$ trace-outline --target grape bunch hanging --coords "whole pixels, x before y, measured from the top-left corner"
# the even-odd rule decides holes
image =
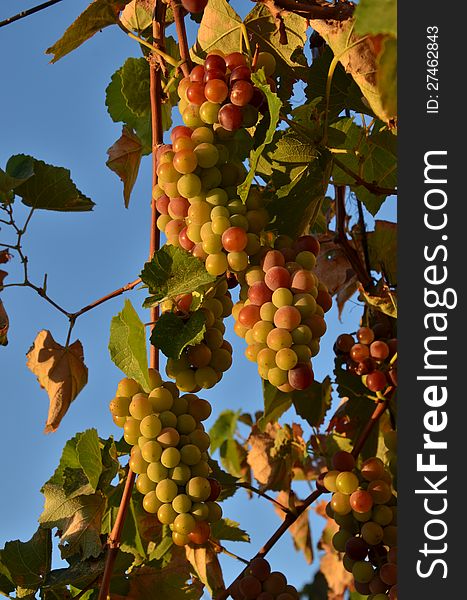
[[[350,334],[342,334],[337,338],[334,348],[336,354],[345,358],[348,370],[361,378],[365,386],[372,392],[383,392],[388,385],[397,386],[397,340],[393,338],[377,338],[377,331],[369,327],[360,327],[356,334],[357,340]]]
[[[265,252],[260,265],[250,267],[244,274],[241,296],[245,299],[234,305],[235,332],[247,341],[246,357],[257,364],[259,375],[283,392],[308,389],[314,379],[311,360],[319,351],[321,338],[327,330],[323,314],[332,307],[331,295],[313,272],[320,243],[312,236],[303,236],[294,241],[284,237],[277,238],[275,248]]]
[[[252,187],[245,205],[238,196],[237,187],[245,178],[246,172],[243,163],[247,156],[237,132],[251,139],[247,129],[257,124],[260,112],[268,111],[264,93],[251,82],[252,69],[247,63],[247,57],[241,53],[235,52],[224,57],[216,53],[209,53],[204,64],[195,66],[188,77],[183,78],[178,86],[179,108],[184,124],[171,130],[171,144],[162,146],[157,153],[157,168],[158,184],[152,192],[159,215],[156,226],[166,234],[168,243],[183,248],[204,261],[207,271],[215,277],[228,271],[241,272],[247,268],[250,258],[261,249],[260,235],[270,220],[262,195],[257,188]],[[259,53],[256,68],[264,67],[267,75],[273,73],[275,66],[274,57],[267,53]],[[276,84],[270,79],[271,88]]]
[[[299,600],[300,597],[295,587],[287,583],[287,578],[282,572],[276,571],[271,571],[270,565],[266,559],[259,557],[252,560],[242,577],[237,580],[229,589],[230,596],[235,600]]]
[[[171,382],[163,383],[159,373],[151,368],[150,373],[152,389],[147,395],[136,381],[126,378],[119,382],[115,398],[110,402],[110,409],[115,423],[124,429],[124,440],[131,446],[129,466],[137,475],[136,488],[143,496],[143,507],[149,513],[156,515],[160,523],[171,527],[174,544],[182,546],[190,542],[197,544],[205,543],[210,535],[210,524],[219,520],[222,515],[222,509],[216,501],[220,493],[220,485],[210,475],[207,452],[211,441],[202,423],[211,415],[211,407],[209,403],[193,394],[180,395],[177,386]]]
[[[352,573],[357,591],[363,595],[370,595],[371,600],[397,600],[397,497],[394,492],[392,475],[381,459],[374,457],[367,459],[358,469],[354,458],[349,452],[339,451],[333,457],[333,469],[325,474],[318,484],[323,491],[332,492],[332,497],[326,508],[326,514],[339,525],[339,529],[333,537],[332,542],[336,551],[344,553],[343,564],[346,570]],[[394,444],[395,431],[386,437]]]

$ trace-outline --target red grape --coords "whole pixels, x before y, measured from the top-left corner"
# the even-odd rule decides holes
[[[209,54],[206,59],[204,65],[205,71],[209,71],[213,69],[217,69],[225,73],[227,68],[226,61],[223,57],[217,54]]]
[[[186,10],[191,13],[196,14],[202,13],[208,4],[208,0],[181,0],[181,3]]]
[[[232,84],[240,80],[249,82],[251,79],[251,70],[246,66],[240,66],[235,68],[232,72],[230,76],[230,83]]]
[[[387,382],[386,375],[381,371],[377,370],[370,373],[366,376],[366,385],[370,391],[376,392],[384,390],[387,386]]]
[[[262,268],[266,273],[271,267],[278,266],[285,267],[285,259],[283,255],[280,251],[276,250],[270,250],[265,254],[264,259],[262,263]]]
[[[271,301],[272,296],[272,292],[265,283],[266,282],[259,281],[250,286],[248,290],[248,298],[252,304],[256,305],[261,307],[264,304]]]
[[[205,85],[200,82],[193,82],[187,89],[187,98],[191,103],[199,106],[205,102],[207,98],[205,95]]]
[[[206,99],[211,102],[221,104],[227,97],[229,92],[227,84],[223,80],[217,79],[210,79],[206,84],[204,90],[204,94]]]
[[[231,101],[234,105],[242,107],[246,106],[249,103],[253,96],[253,86],[248,81],[239,80],[234,83],[231,89],[230,96]]]
[[[236,68],[240,66],[246,66],[247,62],[246,57],[240,52],[234,52],[225,56],[225,61],[228,68],[232,71]]]
[[[241,127],[243,119],[242,113],[239,107],[238,107],[230,103],[226,104],[220,109],[218,117],[220,125],[228,131],[235,131]]]
[[[247,234],[243,228],[239,227],[229,227],[222,235],[222,244],[224,248],[227,252],[238,252],[242,251],[246,247],[248,240]]]
[[[192,70],[189,77],[190,77],[191,82],[203,82],[205,71],[204,67],[200,65],[196,65]]]
[[[310,365],[299,363],[296,367],[288,372],[288,380],[290,385],[295,389],[299,390],[303,390],[309,387],[313,381],[314,377],[312,369]]]
[[[268,287],[273,291],[280,288],[288,288],[290,284],[290,275],[286,268],[281,266],[273,266],[266,271],[265,278],[265,282]]]
[[[244,306],[241,310],[238,316],[238,321],[246,327],[251,328],[257,321],[261,320],[260,315],[260,307],[255,305],[251,304],[250,305]]]

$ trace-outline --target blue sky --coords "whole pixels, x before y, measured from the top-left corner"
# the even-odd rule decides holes
[[[49,9],[0,30],[0,70],[2,77],[0,100],[0,167],[12,154],[25,153],[50,163],[69,168],[78,187],[96,203],[93,212],[81,214],[36,212],[23,245],[30,260],[30,278],[40,285],[45,272],[48,276],[48,293],[66,309],[73,311],[136,278],[148,254],[151,178],[149,158],[144,159],[128,211],[124,208],[120,181],[105,165],[107,148],[120,136],[120,125],[112,123],[105,106],[105,90],[114,71],[120,67],[128,56],[139,56],[139,47],[115,27],[103,31],[78,50],[52,66],[44,52],[87,5],[87,0],[67,0]],[[0,454],[3,458],[2,491],[0,498],[0,548],[8,539],[28,539],[35,530],[43,501],[39,489],[56,468],[64,443],[78,431],[95,426],[102,437],[121,434],[109,418],[108,405],[121,375],[110,360],[107,348],[110,320],[123,306],[123,297],[104,304],[78,320],[73,337],[82,340],[90,382],[73,404],[57,432],[47,436],[42,433],[47,413],[47,396],[25,365],[25,355],[39,330],[49,329],[57,341],[64,343],[68,322],[31,290],[11,287],[2,296],[10,318],[9,346],[0,350],[2,428]],[[255,366],[243,358],[244,342],[236,337],[229,321],[227,338],[233,343],[236,361],[219,386],[203,394],[213,405],[213,419],[226,408],[254,411],[261,407],[261,389]],[[253,544],[231,544],[231,549],[247,558],[253,555],[279,524],[279,519],[263,499],[251,501],[239,493],[224,505],[225,516],[237,521],[251,534]],[[340,324],[334,308],[328,315],[329,328],[314,366],[319,380],[333,369],[332,343],[339,333],[355,329],[361,311],[349,301]],[[270,554],[272,567],[286,570],[290,581],[297,586],[310,581],[314,567],[307,566],[302,556],[294,552],[290,539],[286,535]],[[0,20],[37,3],[33,1],[3,0],[0,7]],[[21,271],[16,257],[6,266],[9,273],[6,283],[19,281]],[[224,558],[227,580],[240,569],[237,562]],[[141,305],[145,292],[132,292],[126,295],[136,308]],[[253,3],[242,0],[233,4],[240,13],[251,9]],[[318,540],[320,520],[314,518],[315,544]],[[26,213],[18,206],[18,222],[22,222]],[[392,203],[384,212],[384,216],[394,216]]]

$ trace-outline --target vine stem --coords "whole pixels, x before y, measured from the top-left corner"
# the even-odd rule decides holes
[[[334,163],[343,171],[348,175],[354,179],[356,184],[360,185],[376,195],[397,195],[398,191],[394,188],[390,188],[382,187],[374,183],[365,181],[359,175],[355,173],[337,158],[334,155],[333,159]]]
[[[173,12],[179,46],[181,59],[182,61],[180,66],[184,77],[188,77],[191,70],[192,65],[187,37],[185,22],[185,15],[184,10],[179,0],[170,0],[170,5]]]
[[[264,492],[245,482],[236,483],[236,487],[240,487],[244,489],[248,490],[266,499],[270,502],[274,504],[282,511],[287,514],[291,513],[290,509],[286,507],[275,499]]]
[[[277,529],[252,560],[259,557],[264,557],[284,534],[311,505],[314,501],[324,493],[321,489],[316,489],[297,507],[294,513],[290,512],[286,515],[284,521]],[[388,387],[385,394],[385,399],[379,402],[356,443],[351,454],[356,458],[365,444],[372,430],[386,409],[389,399],[394,391],[394,388]],[[229,589],[242,577],[246,570],[246,567],[225,591],[220,594],[217,600],[226,600],[230,597]]]
[[[99,591],[98,600],[107,600],[109,593],[111,580],[116,558],[119,550],[121,537],[126,516],[131,499],[136,476],[134,472],[128,467],[128,472],[122,497],[116,519],[108,538],[106,559],[102,581]],[[157,149],[163,143],[162,104],[162,86],[160,65],[153,55],[150,65],[150,94],[152,125],[152,188],[157,184]],[[153,19],[154,54],[160,55],[160,49],[163,45],[165,29],[166,4],[160,0],[155,0]],[[156,203],[151,191],[151,208],[149,256],[150,260],[160,245],[160,233],[157,227],[157,212]],[[159,365],[159,355],[157,350],[151,343],[149,366],[157,369]],[[151,321],[155,326],[158,316],[158,309],[154,307],[151,311]]]

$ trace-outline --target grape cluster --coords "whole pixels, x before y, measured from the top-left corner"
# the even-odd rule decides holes
[[[219,520],[222,515],[221,507],[215,502],[221,491],[218,482],[210,476],[207,451],[210,445],[210,439],[201,422],[211,415],[211,407],[209,403],[193,394],[180,395],[176,386],[171,382],[163,382],[157,370],[150,370],[152,391],[148,394],[144,393],[136,381],[126,378],[119,382],[115,398],[110,402],[110,409],[115,423],[124,429],[124,440],[131,446],[129,466],[137,475],[136,488],[143,496],[143,507],[149,513],[156,515],[160,523],[170,526],[174,543],[179,546],[190,542],[201,544],[206,542],[210,534],[209,524]]]
[[[158,183],[152,191],[159,214],[157,225],[165,234],[169,243],[183,248],[204,261],[208,272],[215,277],[229,271],[239,272],[245,270],[249,263],[249,257],[258,252],[261,244],[259,234],[270,220],[262,194],[256,187],[252,188],[245,204],[238,198],[237,187],[245,178],[244,155],[236,140],[235,132],[241,128],[244,135],[250,135],[245,129],[257,125],[259,110],[267,110],[264,94],[251,83],[251,70],[244,55],[237,52],[224,57],[217,53],[209,53],[204,64],[195,66],[189,76],[181,80],[178,88],[179,108],[184,124],[171,129],[171,145],[161,146],[157,153],[157,169]],[[258,66],[265,66],[268,73],[275,68],[274,57],[267,53],[259,53]]]
[[[371,392],[382,392],[389,385],[397,386],[397,367],[394,360],[397,350],[397,340],[393,338],[389,339],[376,339],[375,331],[369,327],[360,327],[356,334],[357,342],[352,334],[343,334],[338,337],[335,343],[334,349],[337,355],[344,356],[347,362],[347,367],[350,372],[362,377],[362,381]]]
[[[260,376],[282,391],[303,390],[310,386],[314,379],[311,360],[319,351],[321,338],[327,329],[323,314],[331,308],[332,300],[325,287],[313,272],[319,250],[319,242],[312,236],[303,236],[294,241],[281,235],[276,241],[275,248],[265,252],[260,266],[251,266],[244,274],[240,301],[234,306],[233,313],[236,322],[234,328],[236,333],[245,339],[248,345],[245,353],[248,359],[257,363]]]
[[[184,392],[192,392],[211,388],[222,379],[223,373],[229,369],[232,364],[232,345],[224,339],[225,327],[223,320],[231,314],[233,305],[226,281],[219,281],[213,291],[205,296],[201,304],[200,310],[204,313],[206,329],[203,339],[200,343],[186,347],[179,359],[168,359],[166,367],[166,374],[175,381],[178,389]],[[183,314],[189,311],[193,300],[192,294],[187,294],[176,300],[177,310]],[[167,308],[173,310],[173,305],[169,302],[168,306],[163,305],[162,309]],[[183,311],[179,311],[182,306]]]
[[[242,577],[234,582],[229,588],[229,592],[233,600],[299,600],[300,596],[294,586],[287,584],[287,580],[284,574],[278,571],[271,571],[271,568],[267,560],[263,558],[255,558],[251,562]]]
[[[324,491],[332,492],[332,498],[325,509],[328,516],[336,521],[340,528],[333,537],[332,543],[336,551],[344,553],[343,562],[345,569],[353,574],[356,589],[360,594],[369,595],[369,600],[397,600],[397,500],[392,487],[392,477],[382,460],[376,457],[368,459],[357,470],[354,457],[349,452],[339,451],[333,457],[333,470],[327,472],[318,481],[318,486]]]

